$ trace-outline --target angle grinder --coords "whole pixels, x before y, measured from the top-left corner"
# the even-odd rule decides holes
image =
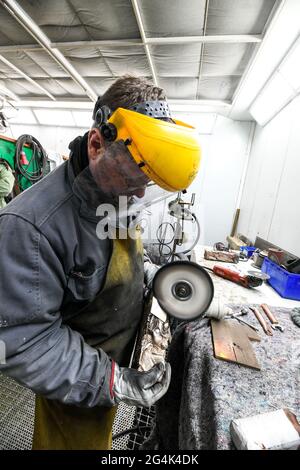
[[[219,276],[248,288],[258,287],[263,284],[264,281],[270,278],[270,276],[264,273],[257,271],[250,271],[246,274],[229,268],[230,267],[219,266],[221,265],[216,265],[211,269],[215,274]]]
[[[188,261],[175,261],[164,266],[157,271],[153,280],[153,294],[162,310],[167,314],[181,320],[191,321],[203,315],[208,309],[212,301],[214,294],[214,288],[212,280],[207,271],[195,263]]]

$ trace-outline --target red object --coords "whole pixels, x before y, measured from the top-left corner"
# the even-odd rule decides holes
[[[248,276],[247,275],[243,275],[240,273],[234,270],[221,266],[215,265],[213,268],[213,272],[219,276],[220,276],[226,279],[237,283],[244,286],[244,287],[248,287],[248,279],[247,281]]]
[[[272,261],[279,265],[283,264],[285,261],[286,256],[284,251],[280,249],[273,248],[269,248],[268,251],[268,258]]]
[[[21,152],[20,159],[20,163],[23,165],[28,165],[29,163],[27,159],[26,154],[23,152]]]
[[[231,269],[227,267],[224,267],[219,265],[215,265],[213,268],[213,272],[217,275],[231,281],[248,288],[253,287],[257,287],[262,284],[262,280],[252,275],[248,274],[243,274],[237,271]]]

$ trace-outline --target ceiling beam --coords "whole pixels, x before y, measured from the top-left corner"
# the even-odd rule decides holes
[[[151,54],[149,44],[147,44],[147,39],[146,37],[142,19],[139,7],[138,2],[137,0],[131,0],[132,5],[141,36],[143,45],[146,53],[149,64],[151,71],[154,83],[157,87],[158,83],[157,76],[155,69],[153,60]]]
[[[30,108],[34,107],[36,109],[52,108],[56,109],[79,110],[92,111],[93,107],[93,103],[89,101],[55,101],[57,102],[50,101],[46,101],[42,100],[38,101],[34,99],[20,99],[14,104],[19,108],[21,107]],[[195,112],[201,107],[224,108],[230,108],[232,102],[225,100],[208,100],[204,99],[196,100],[191,100],[169,99],[168,101],[169,105],[175,108],[188,106],[190,108],[195,108]]]
[[[5,99],[9,98],[15,101],[19,101],[20,99],[20,97],[19,97],[12,92],[0,83],[0,97],[3,97]]]
[[[150,45],[164,45],[179,44],[202,43],[259,43],[263,40],[263,35],[209,35],[207,36],[168,37],[145,38],[145,44]],[[79,48],[102,47],[119,47],[144,46],[144,42],[139,39],[133,39],[131,40],[98,40],[84,41],[62,42],[51,42],[51,47],[56,48],[61,50],[71,48],[81,47]],[[21,45],[0,46],[0,53],[6,53],[20,51],[34,51],[44,49],[38,44],[25,44]]]
[[[41,46],[69,75],[85,92],[92,101],[96,101],[97,96],[93,89],[89,85],[66,58],[58,49],[53,47],[49,39],[32,19],[19,5],[15,0],[0,0],[0,2],[3,6]]]
[[[262,35],[212,35],[206,36],[205,34],[201,36],[193,36],[173,37],[169,37],[147,38],[146,44],[159,44],[163,45],[174,44],[200,43],[258,43],[262,41]]]
[[[50,98],[55,101],[56,100],[54,96],[50,93],[43,87],[40,85],[30,77],[17,67],[0,54],[0,61],[1,61],[16,72],[26,80],[32,84]]]
[[[200,90],[200,86],[202,75],[203,66],[204,56],[204,44],[203,42],[201,46],[200,61],[199,66],[198,81],[197,85],[196,98],[198,98]],[[203,30],[203,37],[205,37],[207,28],[208,16],[209,4],[209,0],[206,0],[205,5],[204,19]]]

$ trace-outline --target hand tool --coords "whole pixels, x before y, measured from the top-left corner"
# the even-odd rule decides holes
[[[261,325],[265,333],[270,336],[273,336],[273,334],[272,330],[268,324],[265,321],[258,309],[254,307],[250,307],[250,308],[253,312]]]
[[[259,330],[260,329],[254,326],[250,323],[238,317],[233,317],[237,319],[236,320],[240,321],[239,322],[248,326],[254,330],[258,332]]]
[[[153,280],[153,293],[163,311],[168,314],[178,319],[182,320],[191,321],[203,315],[208,309],[212,301],[214,293],[214,288],[212,280],[208,273],[196,263],[187,261],[175,261],[161,267],[157,272]]]
[[[259,331],[259,329],[248,322],[241,318],[240,317],[240,316],[244,316],[248,314],[248,310],[247,309],[243,307],[239,313],[228,315],[225,316],[224,319],[235,319],[241,323],[246,325],[256,331]]]
[[[284,331],[284,327],[283,326],[279,324],[278,320],[276,318],[270,310],[267,304],[262,304],[261,307],[264,312],[269,319],[271,323],[271,327],[275,330],[277,329],[281,331],[282,332]]]
[[[245,274],[233,269],[219,265],[215,265],[212,270],[215,274],[229,280],[248,288],[253,287],[257,287],[262,285],[265,276],[261,277],[261,273],[253,271],[250,273]]]
[[[275,324],[271,324],[271,326],[274,330],[278,330],[282,332],[284,332],[284,327],[280,326],[282,325],[277,324],[273,325]]]
[[[244,307],[237,313],[231,313],[224,316],[224,319],[240,317],[241,316],[247,315],[248,313],[248,309]]]

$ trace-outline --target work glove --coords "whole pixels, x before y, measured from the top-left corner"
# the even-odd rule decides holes
[[[152,367],[148,372],[140,372],[134,369],[122,367],[115,364],[113,388],[114,398],[117,405],[121,400],[128,405],[147,407],[152,406],[157,401],[166,393],[169,386],[171,375],[171,368],[169,363],[163,363],[161,362]]]
[[[152,287],[152,285],[154,277],[156,273],[159,269],[159,266],[148,261],[144,262],[144,280],[146,285],[150,290]]]

